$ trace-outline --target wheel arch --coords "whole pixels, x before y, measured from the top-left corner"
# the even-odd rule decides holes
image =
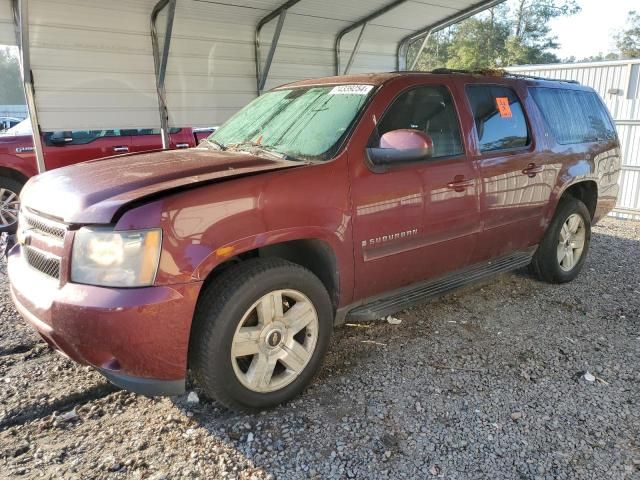
[[[28,181],[29,177],[24,173],[16,169],[4,166],[0,166],[0,177],[7,177],[19,182],[24,185]]]
[[[328,292],[335,310],[338,306],[340,282],[336,256],[333,250],[329,244],[321,240],[312,238],[287,241],[266,246],[258,249],[258,256],[262,258],[275,257],[290,261],[306,268],[316,275],[324,285]]]
[[[589,211],[592,220],[593,219],[596,211],[598,196],[598,186],[596,181],[591,179],[585,179],[566,186],[559,196],[558,201],[554,210],[554,215],[559,203],[568,195],[583,202]]]
[[[280,258],[305,267],[320,279],[329,294],[335,311],[339,305],[340,295],[340,279],[338,261],[335,251],[330,242],[317,238],[297,238],[272,243],[262,246],[247,249],[233,255],[213,266],[203,276],[203,271],[199,268],[199,274],[204,281],[202,290],[225,270],[251,258]]]

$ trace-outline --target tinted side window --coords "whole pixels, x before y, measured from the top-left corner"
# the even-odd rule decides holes
[[[76,131],[64,131],[48,132],[44,134],[45,144],[58,146],[63,145],[80,145],[87,144],[99,138],[121,136],[122,134],[120,130],[80,130]]]
[[[520,101],[514,91],[507,87],[488,85],[473,85],[467,87],[467,94],[473,111],[479,142],[479,147],[481,152],[509,149],[523,147],[529,145],[529,137],[527,124]]]
[[[424,132],[432,138],[434,149],[432,158],[458,155],[463,153],[462,144],[457,116],[451,95],[446,87],[440,86],[426,86],[412,89],[402,94],[395,100],[378,125],[377,136],[372,142],[372,146],[378,146],[380,137],[387,132],[399,129],[416,129]]]
[[[160,129],[126,129],[122,131],[122,135],[133,136],[156,135],[160,135]],[[182,128],[173,127],[169,129],[169,134],[175,134],[180,132]]]
[[[615,138],[616,134],[602,103],[595,93],[586,91],[539,87],[529,89],[554,137],[559,144],[571,144],[610,140]]]

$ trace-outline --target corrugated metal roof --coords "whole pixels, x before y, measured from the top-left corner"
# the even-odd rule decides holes
[[[39,120],[44,131],[65,129],[158,127],[159,119],[149,24],[151,12],[157,0],[113,0],[106,2],[79,0],[29,0],[30,44]],[[257,95],[254,47],[255,29],[260,20],[283,4],[285,0],[178,0],[166,78],[166,93],[171,125],[207,126],[219,124]],[[333,75],[335,71],[334,49],[337,33],[386,6],[399,4],[371,21],[367,28],[351,71],[355,73],[395,70],[398,41],[417,30],[485,1],[473,0],[301,0],[289,9],[271,67],[266,88],[305,78]],[[9,0],[0,0],[0,40],[10,44],[15,38]],[[357,29],[344,36],[341,61],[346,63],[358,34]],[[276,21],[271,21],[261,32],[262,51],[268,51]]]
[[[5,0],[0,2],[0,45],[16,45],[16,39],[13,21],[13,16],[11,8],[11,2]]]

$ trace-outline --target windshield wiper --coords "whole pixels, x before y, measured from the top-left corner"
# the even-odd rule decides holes
[[[220,143],[214,140],[210,140],[209,138],[205,138],[199,143],[205,143],[217,150],[223,151],[227,150],[227,147],[226,147]]]
[[[235,143],[231,143],[227,145],[227,149],[234,150],[238,150],[242,149],[246,147],[251,147],[266,148],[261,144],[251,140]]]
[[[297,160],[297,159],[288,155],[266,147],[260,146],[253,146],[252,148],[248,149],[249,153],[256,154],[265,154],[273,157],[277,159],[286,160]]]

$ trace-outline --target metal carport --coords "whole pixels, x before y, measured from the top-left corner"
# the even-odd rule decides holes
[[[340,73],[405,69],[410,45],[420,42],[431,33],[504,1],[500,0],[288,0],[116,0],[109,2],[73,0],[0,0],[0,41],[20,46],[28,106],[37,140],[39,131],[110,128],[162,128],[166,146],[169,126],[205,126],[220,123],[264,90],[280,84],[305,78]],[[44,170],[42,151],[36,142],[39,169]]]

